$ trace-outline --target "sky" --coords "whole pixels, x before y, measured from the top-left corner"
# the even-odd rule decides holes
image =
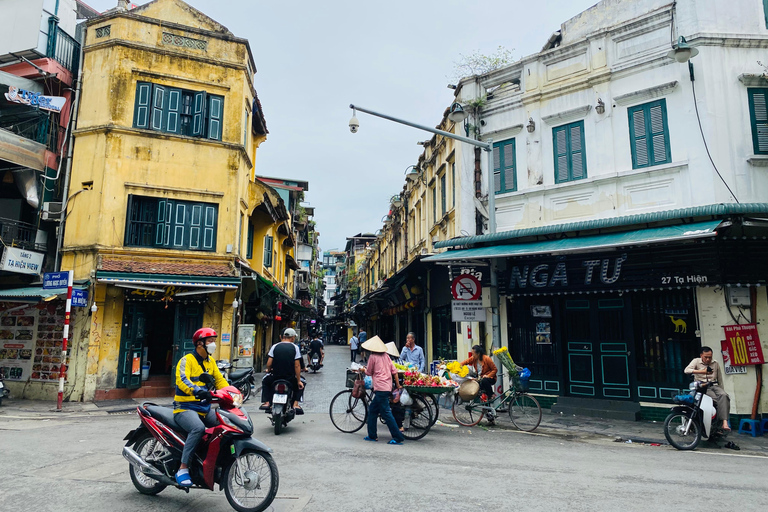
[[[257,174],[310,181],[305,204],[314,208],[321,249],[343,249],[348,236],[379,230],[389,209],[389,199],[403,189],[405,168],[416,163],[423,148],[415,143],[430,139],[432,134],[358,112],[360,127],[357,134],[349,133],[350,103],[427,126],[436,127],[453,98],[453,90],[448,88],[457,60],[476,51],[491,55],[501,46],[511,51],[515,59],[538,52],[562,22],[595,4],[598,0],[543,0],[536,2],[517,0],[474,1],[468,0],[389,0],[381,3],[362,0],[289,1],[281,0],[190,0],[186,2],[249,41],[257,69],[255,83],[270,134],[259,149],[255,163]],[[117,0],[85,0],[88,5],[102,12],[117,5]],[[137,6],[147,2],[132,0]]]

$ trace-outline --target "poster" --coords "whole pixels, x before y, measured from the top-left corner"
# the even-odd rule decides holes
[[[61,353],[63,338],[64,305],[60,300],[53,303],[48,303],[13,306],[0,312],[0,369],[7,380],[24,381],[31,380],[38,381],[58,381],[61,362]]]
[[[551,328],[549,322],[536,322],[536,345],[551,345]]]
[[[725,375],[742,374],[746,374],[747,370],[746,366],[734,366],[731,364],[730,349],[730,345],[726,340],[721,340],[721,353],[723,357],[724,367],[724,371]]]
[[[724,326],[725,335],[732,366],[757,365],[764,364],[764,358],[756,324],[742,324],[738,325],[728,325]]]

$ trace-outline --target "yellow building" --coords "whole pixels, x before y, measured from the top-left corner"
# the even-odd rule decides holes
[[[220,334],[216,358],[229,358],[237,322],[235,306],[244,267],[269,276],[269,272],[247,256],[265,253],[257,243],[268,231],[281,241],[288,236],[288,212],[269,214],[281,209],[281,200],[270,187],[254,180],[254,163],[258,146],[266,139],[266,126],[253,83],[255,68],[249,42],[180,0],[156,0],[129,11],[114,10],[88,22],[84,48],[82,99],[77,120],[70,193],[82,190],[70,202],[62,253],[62,270],[74,269],[75,279],[91,280],[91,300],[97,311],[75,326],[67,387],[70,400],[154,396],[171,390],[171,372],[179,358],[194,349],[190,339],[196,329],[208,325]],[[292,248],[279,243],[273,257],[278,261],[285,260]],[[150,380],[142,385],[141,368],[149,366]],[[251,224],[257,226],[259,236],[249,237]],[[286,286],[282,275],[277,285]]]

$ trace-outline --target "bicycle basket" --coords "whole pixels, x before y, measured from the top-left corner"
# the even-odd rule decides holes
[[[519,386],[520,390],[527,391],[529,386],[529,381],[531,374],[530,370],[528,368],[524,368],[518,372],[518,376]]]

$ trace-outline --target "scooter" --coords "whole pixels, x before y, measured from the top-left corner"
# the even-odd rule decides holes
[[[3,373],[1,369],[0,372],[0,405],[2,405],[2,401],[3,399],[8,397],[10,393],[7,387],[5,387]]]
[[[146,402],[139,406],[137,410],[141,425],[126,436],[122,454],[130,462],[129,471],[132,482],[139,492],[146,495],[156,495],[169,486],[178,488],[187,492],[191,489],[215,490],[216,483],[223,490],[230,505],[239,512],[261,512],[268,508],[276,497],[279,481],[278,469],[271,455],[272,449],[252,437],[253,425],[249,415],[242,407],[242,396],[237,388],[230,386],[214,391],[212,376],[206,373],[200,376],[200,381],[206,384],[212,395],[211,403],[219,405],[215,410],[218,425],[206,429],[190,462],[189,469],[193,487],[180,487],[175,480],[175,474],[179,467],[187,434],[175,422],[173,409]]]
[[[274,434],[279,436],[282,430],[295,416],[295,410],[293,407],[293,390],[291,382],[280,378],[273,383],[273,395],[270,413],[270,419],[274,427]]]
[[[695,381],[689,385],[690,393],[675,396],[672,401],[676,404],[664,422],[664,434],[669,443],[678,450],[693,450],[698,446],[703,438],[707,438],[710,443],[715,443],[719,440],[724,440],[728,433],[717,427],[713,428],[713,420],[716,416],[716,409],[713,399],[705,393],[711,383]]]
[[[312,353],[309,363],[307,367],[310,370],[314,373],[316,373],[323,366],[320,362],[320,355],[316,353]]]
[[[233,369],[230,362],[223,360],[219,360],[216,365],[230,384],[238,388],[243,396],[243,402],[245,402],[251,397],[255,383],[255,369],[252,367],[241,369]],[[233,359],[233,363],[238,361],[238,359]]]

